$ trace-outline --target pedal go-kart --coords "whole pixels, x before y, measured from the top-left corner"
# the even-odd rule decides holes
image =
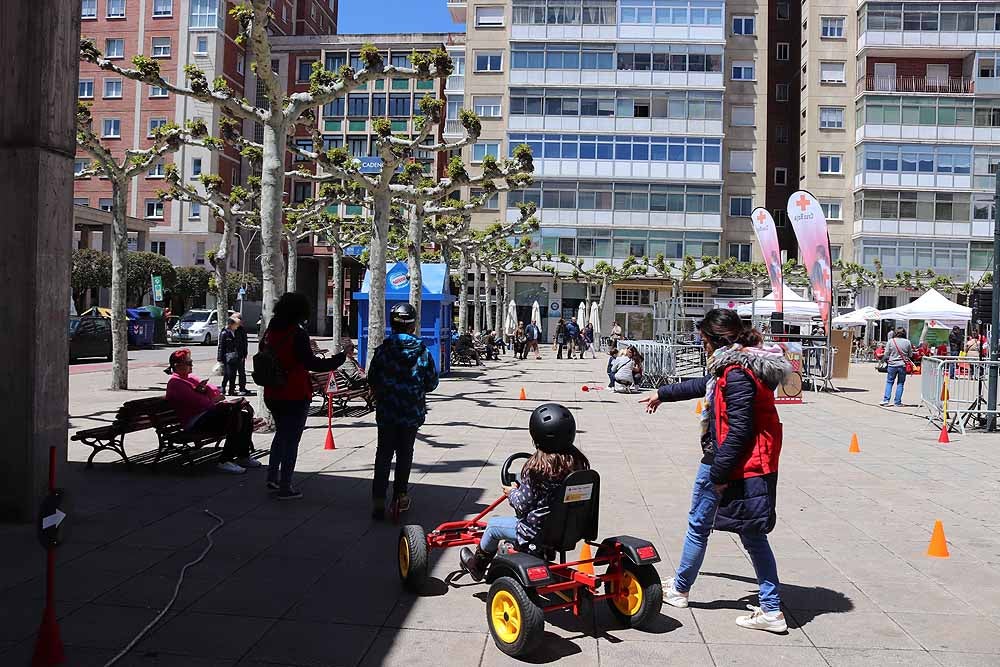
[[[514,657],[530,654],[544,634],[544,612],[568,609],[576,616],[590,615],[595,600],[605,600],[614,616],[630,627],[645,629],[658,615],[662,605],[662,587],[654,564],[661,560],[652,542],[628,536],[615,536],[596,542],[598,527],[600,478],[596,470],[575,471],[567,477],[546,521],[541,543],[546,545],[545,552],[539,555],[502,547],[489,565],[485,579],[490,585],[486,607],[488,628],[498,648]],[[429,550],[478,544],[486,525],[484,517],[507,500],[502,496],[470,520],[443,523],[427,534],[420,525],[406,525],[401,528],[398,544],[398,572],[404,588],[417,592],[427,579]],[[519,453],[508,457],[501,471],[501,480],[505,487],[520,478],[509,470],[515,461],[530,458],[531,454]],[[592,559],[566,562],[566,552],[574,550],[581,539],[595,550]]]

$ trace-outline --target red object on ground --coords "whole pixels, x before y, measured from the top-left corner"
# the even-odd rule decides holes
[[[947,424],[943,424],[941,431],[939,435],[938,442],[942,444],[949,444],[950,442],[948,431]]]
[[[327,400],[328,404],[328,430],[326,436],[324,447],[324,450],[335,450],[336,448],[332,432],[332,401],[328,396]]]
[[[585,392],[589,392],[590,391],[590,387],[586,385],[585,385],[581,387],[581,391]]]
[[[65,655],[55,611],[54,584],[55,578],[55,547],[50,545],[47,549],[46,595],[46,604],[38,634],[32,661],[32,667],[47,667],[65,663]],[[55,489],[55,477],[56,449],[53,445],[50,449],[49,458],[49,492],[53,493]]]

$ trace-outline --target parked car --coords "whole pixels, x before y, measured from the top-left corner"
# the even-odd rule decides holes
[[[189,311],[179,318],[178,322],[168,333],[168,341],[178,343],[200,343],[206,345],[210,345],[218,341],[221,330],[215,310],[196,309]],[[228,311],[230,315],[236,311]]]
[[[70,362],[80,358],[97,357],[104,357],[108,360],[112,360],[112,349],[111,320],[103,317],[71,317],[69,321],[69,354]]]

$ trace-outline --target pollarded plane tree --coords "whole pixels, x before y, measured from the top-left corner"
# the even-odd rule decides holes
[[[503,335],[507,329],[511,328],[509,323],[505,326],[505,315],[509,296],[508,287],[508,275],[514,273],[528,266],[532,260],[530,234],[538,229],[537,219],[533,218],[534,204],[523,205],[521,213],[522,219],[511,225],[496,225],[486,230],[484,240],[477,244],[480,263],[485,272],[486,305],[488,321],[487,328]],[[495,285],[496,297],[492,310],[489,302],[490,288]]]
[[[111,390],[123,390],[128,388],[128,345],[126,311],[128,238],[126,216],[129,184],[134,177],[145,173],[165,156],[178,150],[182,144],[210,140],[204,123],[200,121],[189,122],[184,128],[170,123],[154,129],[151,145],[147,148],[116,151],[104,144],[93,129],[93,119],[88,105],[79,104],[77,115],[77,146],[91,157],[91,164],[75,175],[76,180],[100,176],[107,179],[112,189],[112,234],[111,243],[112,266],[111,285],[112,367]]]
[[[81,59],[126,78],[162,88],[171,93],[187,96],[218,107],[232,117],[260,124],[263,128],[261,183],[261,217],[263,326],[269,321],[274,303],[284,288],[284,259],[281,250],[283,190],[288,139],[297,124],[308,111],[317,109],[360,88],[366,88],[370,81],[387,78],[428,80],[446,78],[452,71],[452,60],[442,48],[426,53],[414,53],[411,57],[412,67],[387,66],[375,45],[365,44],[359,51],[359,58],[364,67],[360,72],[345,64],[337,73],[327,71],[320,62],[314,63],[308,91],[286,94],[280,78],[271,66],[272,52],[268,27],[273,15],[269,0],[247,0],[230,8],[230,13],[240,24],[239,42],[246,45],[252,59],[251,67],[264,94],[256,105],[238,96],[220,76],[210,83],[203,71],[193,65],[185,66],[186,82],[184,86],[163,79],[158,61],[143,55],[133,57],[131,69],[107,59],[90,40],[81,41]]]

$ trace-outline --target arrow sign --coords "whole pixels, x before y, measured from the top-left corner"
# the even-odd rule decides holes
[[[54,514],[42,518],[42,529],[46,530],[50,528],[59,526],[67,515],[59,509],[56,509]]]

